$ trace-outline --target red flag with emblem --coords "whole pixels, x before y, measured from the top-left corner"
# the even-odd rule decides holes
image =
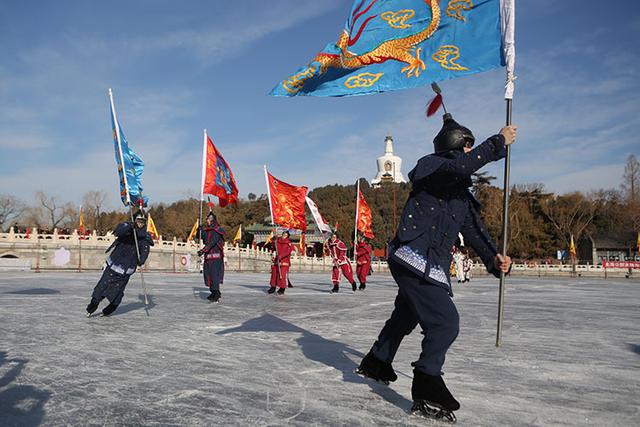
[[[230,167],[214,144],[210,137],[207,135],[205,130],[203,153],[202,178],[201,200],[204,200],[204,194],[209,194],[219,197],[219,206],[224,207],[228,204],[237,204],[238,200],[238,189]]]
[[[270,203],[272,217],[274,224],[291,229],[306,231],[307,225],[305,211],[305,207],[307,191],[307,187],[303,186],[295,186],[277,179],[267,172],[265,167],[265,172],[267,180],[268,195]]]
[[[358,231],[366,237],[370,239],[374,238],[374,235],[372,231],[372,215],[371,210],[368,205],[361,191],[358,191],[358,199],[357,226]]]

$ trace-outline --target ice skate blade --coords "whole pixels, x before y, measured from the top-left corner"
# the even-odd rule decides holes
[[[439,420],[450,423],[456,423],[457,420],[453,412],[445,409],[441,408],[436,404],[422,400],[417,400],[419,401],[414,401],[413,405],[411,409],[411,414],[420,416],[431,419]]]
[[[366,374],[367,373],[359,368],[356,368],[354,372],[358,375],[364,378],[369,379],[381,384],[388,386],[390,382],[386,380],[381,380],[370,376]]]

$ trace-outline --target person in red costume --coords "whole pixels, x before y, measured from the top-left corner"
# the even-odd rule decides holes
[[[338,239],[336,234],[334,232],[328,242],[328,246],[331,257],[333,261],[332,279],[333,285],[332,293],[336,293],[339,291],[340,273],[342,270],[342,273],[352,286],[353,293],[357,290],[357,287],[353,277],[353,273],[351,264],[347,256],[347,248],[344,242]]]
[[[372,248],[367,242],[364,236],[359,236],[359,241],[356,247],[356,260],[357,266],[356,271],[358,279],[360,283],[359,290],[365,290],[366,286],[366,280],[370,270],[371,266],[371,256]]]
[[[287,287],[288,279],[288,273],[290,265],[290,258],[294,248],[289,238],[289,231],[284,231],[275,243],[276,249],[273,260],[272,273],[270,284],[269,294],[276,292],[275,286],[278,286],[277,295],[283,295]]]

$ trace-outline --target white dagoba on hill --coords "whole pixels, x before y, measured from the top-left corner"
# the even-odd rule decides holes
[[[408,182],[404,178],[401,171],[402,162],[401,158],[393,154],[393,138],[389,134],[385,139],[385,152],[383,156],[378,157],[377,162],[377,169],[378,169],[376,177],[371,181],[372,187],[379,187],[382,182],[389,182],[404,183]]]

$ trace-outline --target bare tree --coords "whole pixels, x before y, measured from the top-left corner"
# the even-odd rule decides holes
[[[634,154],[630,154],[627,159],[621,187],[629,202],[635,202],[640,196],[640,163],[637,159]]]
[[[106,200],[107,196],[106,192],[101,190],[98,191],[94,190],[86,193],[83,197],[83,208],[87,218],[91,218],[91,229],[95,230],[99,228],[99,220],[102,209]]]
[[[25,206],[23,202],[18,199],[12,195],[4,194],[0,196],[0,231],[4,230],[5,224],[9,224],[13,220],[19,217],[25,210]]]
[[[52,229],[57,227],[70,216],[71,213],[76,211],[71,203],[62,203],[57,200],[55,196],[49,196],[42,191],[37,191],[35,194],[37,207],[41,213],[51,225]]]
[[[542,201],[541,206],[541,210],[553,226],[557,231],[560,238],[569,246],[571,234],[575,240],[579,240],[582,235],[593,220],[596,210],[597,205],[595,201],[586,197],[581,193],[575,192],[564,195],[552,197]]]

